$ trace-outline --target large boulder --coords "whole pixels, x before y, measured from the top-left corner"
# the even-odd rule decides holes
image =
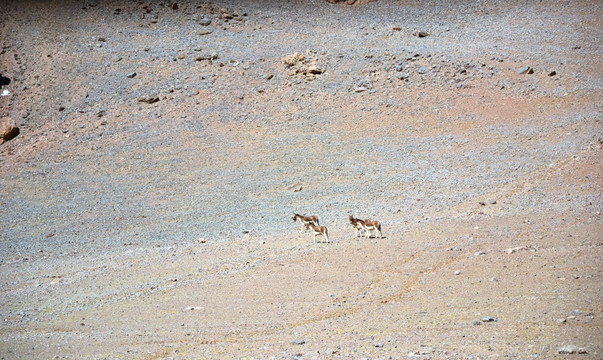
[[[0,118],[0,144],[4,143],[4,142],[12,139],[19,134],[19,130],[14,120],[8,117]]]

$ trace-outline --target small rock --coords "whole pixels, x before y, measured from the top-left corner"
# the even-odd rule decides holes
[[[558,349],[558,353],[561,354],[585,354],[588,352],[584,349],[578,347],[574,345],[566,345]]]
[[[138,102],[142,102],[149,103],[149,104],[154,103],[159,101],[159,96],[157,95],[155,96],[144,96],[139,98],[138,101]]]
[[[218,57],[219,56],[215,53],[211,53],[213,54],[206,54],[198,56],[197,56],[195,60],[197,61],[210,60],[216,60]]]
[[[19,129],[16,125],[14,120],[8,117],[0,118],[0,144],[1,144],[14,138],[19,134]]]
[[[384,347],[383,343],[376,343],[374,346],[378,348],[382,348]]]
[[[422,66],[417,70],[419,74],[424,74],[428,72],[428,67],[426,66]]]
[[[482,322],[497,322],[497,319],[489,316],[486,316],[481,319]]]
[[[324,72],[322,69],[315,65],[311,65],[307,68],[307,72],[311,74],[320,74]]]
[[[305,340],[295,340],[290,343],[293,345],[302,345],[306,343]]]
[[[519,74],[532,74],[534,73],[533,69],[529,66],[523,66],[525,67],[521,67],[517,72]]]
[[[401,31],[401,27],[397,26],[396,26],[391,29],[394,31]]]
[[[126,77],[130,78],[134,78],[137,74],[136,72],[132,72],[126,75],[128,76]]]
[[[265,80],[270,80],[275,76],[272,74],[266,74],[264,77]]]
[[[198,35],[202,36],[204,35],[208,35],[212,33],[212,31],[204,30],[202,30],[198,32]]]
[[[353,90],[358,93],[363,92],[367,90],[368,89],[362,86],[358,86],[360,87],[357,87]]]
[[[415,36],[421,38],[429,36],[430,34],[424,31],[416,31],[412,34]]]
[[[548,73],[548,76],[552,76],[551,77],[556,75],[557,74],[556,71],[552,71]]]
[[[454,272],[454,275],[460,275],[461,272],[457,270],[457,271]]]
[[[528,246],[519,246],[521,247],[510,248],[505,250],[506,253],[508,254],[512,254],[519,251],[531,250],[532,248]]]
[[[556,322],[559,324],[566,323],[567,321],[567,319],[563,318],[559,319],[556,319]]]

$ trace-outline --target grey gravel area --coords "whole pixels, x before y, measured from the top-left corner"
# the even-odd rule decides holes
[[[468,144],[472,137],[454,133],[414,136],[421,127],[420,114],[444,111],[451,106],[424,96],[421,91],[426,84],[441,83],[443,89],[485,78],[504,95],[525,92],[551,94],[600,91],[600,73],[566,73],[564,87],[542,88],[531,78],[516,84],[498,76],[504,67],[528,61],[533,67],[564,71],[567,52],[576,51],[585,59],[600,53],[600,43],[582,40],[578,25],[569,17],[534,15],[529,2],[484,3],[446,2],[401,6],[395,2],[379,1],[364,8],[325,5],[317,6],[310,2],[222,2],[218,3],[182,3],[176,11],[151,1],[147,13],[134,3],[107,2],[46,10],[42,5],[25,15],[33,21],[22,29],[8,29],[10,46],[23,48],[22,69],[14,78],[11,115],[18,117],[27,141],[58,134],[60,141],[14,167],[3,167],[0,179],[0,247],[5,259],[39,256],[40,252],[63,253],[69,246],[95,253],[128,245],[157,246],[192,243],[201,237],[211,240],[239,238],[244,231],[268,235],[286,234],[295,228],[290,219],[293,212],[320,214],[323,222],[342,229],[350,213],[405,225],[430,217],[492,190],[521,180],[597,141],[602,131],[591,119],[600,119],[600,108],[587,108],[558,119],[517,119],[521,126],[492,125],[479,151]],[[328,69],[323,80],[310,82],[288,78],[281,58],[296,51],[319,60]],[[324,131],[334,124],[348,121],[352,127],[356,119],[341,120],[337,108],[348,107],[361,118],[375,118],[384,125],[374,134],[350,138],[348,132]],[[265,133],[260,137],[214,130],[234,124],[255,124]],[[581,127],[584,123],[593,128],[555,142],[547,141],[547,134]],[[222,8],[238,13],[244,21],[223,22],[218,16]],[[315,18],[341,28],[331,34],[314,28]],[[476,114],[466,114],[461,119],[441,118],[442,126],[454,127],[457,120],[480,120]],[[56,42],[49,54],[30,50],[36,43]],[[395,96],[399,87],[415,89],[413,98]],[[5,12],[20,14],[18,1],[3,5]],[[158,95],[161,101],[151,104],[138,102],[139,97]],[[205,53],[218,55],[212,64],[194,59]],[[376,92],[357,94],[351,89],[363,84]],[[465,67],[466,80],[446,76]],[[424,39],[410,35],[417,29],[431,33]],[[36,74],[35,67],[43,65],[52,71]],[[40,100],[26,103],[18,98],[23,95]],[[424,64],[430,69],[424,76],[416,72]],[[210,26],[199,25],[204,17],[212,18]],[[600,37],[601,30],[590,28],[591,36]],[[315,101],[329,95],[333,104]],[[262,77],[270,72],[277,76],[268,82]],[[566,21],[550,26],[548,18]],[[41,129],[47,121],[55,125],[50,130]],[[595,23],[598,7],[587,20]],[[400,65],[408,77],[400,79]],[[92,21],[83,24],[78,14]],[[198,35],[204,28],[212,33]],[[473,102],[477,93],[466,97]]]

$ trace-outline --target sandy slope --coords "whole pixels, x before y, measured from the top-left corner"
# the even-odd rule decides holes
[[[0,74],[11,79],[8,96],[0,97],[0,115],[13,117],[22,130],[20,136],[0,146],[0,316],[0,358],[156,359],[165,358],[376,358],[600,358],[603,351],[601,291],[602,222],[601,5],[597,2],[482,2],[477,5],[460,2],[413,3],[382,0],[352,7],[317,1],[261,2],[102,2],[49,4],[17,1],[2,3]],[[316,214],[329,229],[332,244],[317,243],[290,220],[293,213]],[[357,239],[347,220],[348,215],[381,220],[385,239]],[[560,347],[571,345],[584,354],[559,354]],[[518,74],[522,66],[532,66],[534,74]],[[427,37],[412,36],[418,30],[429,32]]]

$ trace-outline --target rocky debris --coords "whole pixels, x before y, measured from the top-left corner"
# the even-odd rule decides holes
[[[231,20],[239,22],[243,22],[246,20],[242,17],[244,17],[248,15],[246,13],[240,14],[230,9],[226,8],[221,8],[220,11],[219,19],[223,20],[226,24],[227,23]]]
[[[556,71],[550,71],[547,75],[551,77],[556,75],[557,74]]]
[[[286,66],[291,67],[295,66],[299,62],[305,60],[305,58],[303,55],[296,52],[296,53],[289,55],[288,55],[283,58],[283,62]]]
[[[299,340],[295,340],[290,343],[293,345],[303,345],[307,342],[305,340],[301,340],[301,339]]]
[[[586,349],[573,345],[564,345],[556,351],[560,354],[587,354],[587,353]]]
[[[518,69],[517,73],[520,74],[533,74],[534,72],[534,70],[529,66],[524,66],[519,69]]]
[[[5,117],[0,119],[0,144],[1,144],[14,138],[19,134],[19,129],[13,119],[9,117]]]
[[[136,72],[132,72],[126,75],[128,78],[134,78],[137,74]]]
[[[318,65],[319,60],[316,58],[311,59],[302,54],[297,52],[290,55],[285,56],[282,60],[283,62],[290,71],[288,73],[289,76],[295,76],[300,75],[306,79],[304,80],[310,81],[315,79],[316,75],[323,74],[325,71],[324,67]],[[310,54],[312,53],[309,49],[305,53]]]
[[[497,319],[489,316],[486,316],[481,319],[482,322],[497,322]]]
[[[194,59],[197,61],[210,61],[218,59],[218,55],[214,52],[215,53],[199,55]]]

